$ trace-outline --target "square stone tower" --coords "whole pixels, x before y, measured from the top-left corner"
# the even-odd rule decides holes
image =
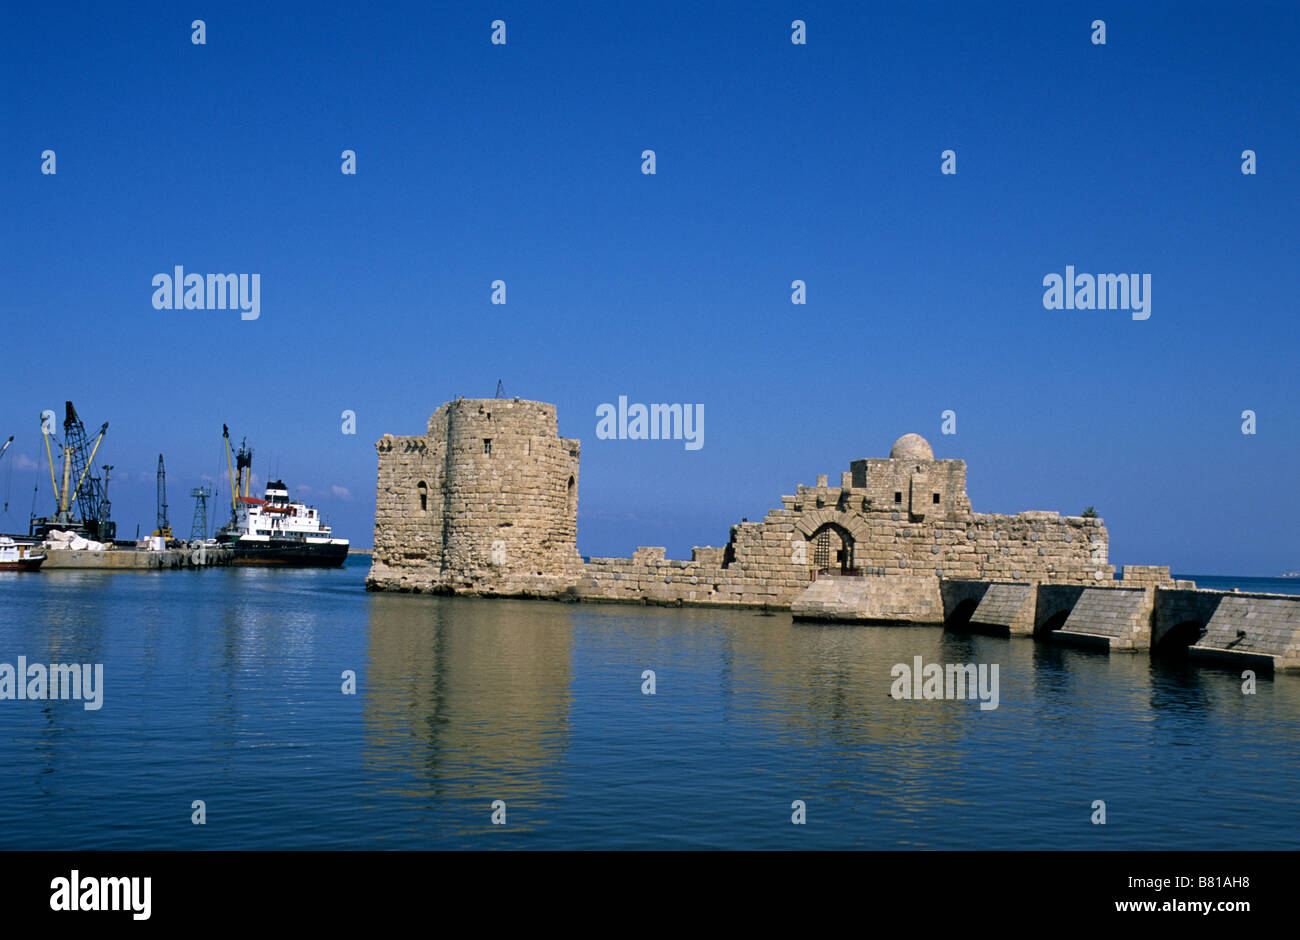
[[[425,435],[406,437],[385,436],[377,443],[378,469],[374,554],[366,586],[371,589],[507,595],[554,594],[568,589],[581,577],[582,563],[576,547],[576,516],[580,442],[559,437],[555,405],[517,399],[459,399],[443,404],[431,415]]]
[[[906,434],[894,443],[888,459],[869,458],[853,461],[850,466],[852,487],[867,489],[872,510],[898,512],[912,522],[944,520],[971,513],[971,504],[966,491],[966,466],[963,460],[952,459],[936,460],[928,442],[918,434]]]

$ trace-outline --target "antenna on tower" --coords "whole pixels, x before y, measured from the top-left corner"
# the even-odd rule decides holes
[[[494,397],[497,399],[501,399],[506,398],[503,383],[499,378],[497,385],[496,392]]]

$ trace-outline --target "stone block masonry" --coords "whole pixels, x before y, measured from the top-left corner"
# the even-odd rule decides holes
[[[859,623],[943,623],[944,616],[938,578],[900,576],[889,578],[878,577],[856,578],[820,578],[809,587],[791,604],[791,614],[797,620],[829,620]]]
[[[818,577],[955,578],[1093,583],[1114,578],[1108,559],[1108,535],[1100,519],[1035,512],[1005,515],[974,513],[967,495],[965,461],[934,458],[929,444],[917,434],[903,435],[887,457],[855,460],[832,487],[822,475],[815,486],[800,485],[761,521],[735,524],[725,547],[696,547],[689,561],[666,560],[663,549],[639,548],[631,558],[579,558],[575,544],[579,441],[559,438],[554,405],[520,400],[459,399],[438,408],[423,435],[380,439],[374,557],[367,584],[370,589],[558,597],[618,602],[788,608]],[[879,584],[867,593],[882,598]]]
[[[1189,648],[1190,657],[1221,661],[1235,657],[1247,662],[1259,661],[1269,663],[1278,671],[1300,671],[1300,597],[1234,593],[1224,595],[1204,627],[1204,632]]]
[[[987,589],[970,619],[970,623],[974,628],[1007,635],[1033,635],[1036,592],[1034,585],[1025,583],[992,583]]]
[[[662,549],[639,548],[630,559],[591,558],[575,593],[583,599],[652,603],[710,604],[788,608],[819,578],[882,579],[868,587],[829,587],[808,598],[807,610],[841,610],[840,619],[889,620],[900,605],[914,605],[913,620],[925,620],[938,602],[938,580],[951,578],[1048,581],[1093,584],[1113,580],[1114,568],[1108,564],[1108,534],[1099,518],[1061,517],[1056,512],[1027,512],[1012,516],[974,513],[966,493],[964,460],[934,460],[929,444],[917,435],[906,435],[896,442],[888,459],[855,460],[833,488],[822,475],[815,486],[801,485],[762,521],[733,525],[726,547],[694,549],[691,561],[666,561]],[[929,579],[925,591],[915,588],[916,579]]]
[[[1010,636],[1033,636],[1121,650],[1176,653],[1300,671],[1300,598],[1200,591],[1190,582],[1172,580],[1168,566],[1125,566],[1120,580],[1108,560],[1108,533],[1101,520],[1034,510],[1010,515],[975,513],[965,490],[966,468],[962,460],[935,459],[928,443],[916,434],[899,437],[887,458],[854,459],[832,487],[828,474],[786,496],[760,521],[735,524],[724,547],[695,547],[690,560],[668,560],[662,547],[640,547],[628,558],[580,558],[575,544],[580,443],[560,437],[554,405],[517,399],[456,400],[438,407],[420,436],[385,436],[377,443],[378,463],[375,545],[367,589],[530,597],[599,602],[788,609],[796,618],[868,623],[935,623]]]
[[[573,588],[580,578],[583,564],[575,548],[579,441],[559,438],[554,405],[517,399],[457,400],[435,410],[423,435],[400,437],[386,435],[375,445],[379,455],[374,552],[366,587],[374,589],[443,593],[552,596]]]
[[[1093,639],[1104,642],[1106,649],[1135,651],[1150,648],[1150,628],[1154,605],[1154,586],[1105,590],[1095,589],[1085,590],[1076,602],[1058,632],[1061,639]]]

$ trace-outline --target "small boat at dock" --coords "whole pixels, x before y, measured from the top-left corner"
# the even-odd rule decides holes
[[[7,536],[0,536],[0,571],[35,571],[39,570],[46,557],[39,545],[30,543],[20,543]]]

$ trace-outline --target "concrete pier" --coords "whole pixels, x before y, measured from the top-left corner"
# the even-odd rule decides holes
[[[41,568],[41,572],[64,570],[139,571],[224,566],[233,563],[233,551],[228,548],[209,546],[192,548],[179,548],[156,551],[117,548],[98,551],[63,549],[45,549],[46,559]]]

